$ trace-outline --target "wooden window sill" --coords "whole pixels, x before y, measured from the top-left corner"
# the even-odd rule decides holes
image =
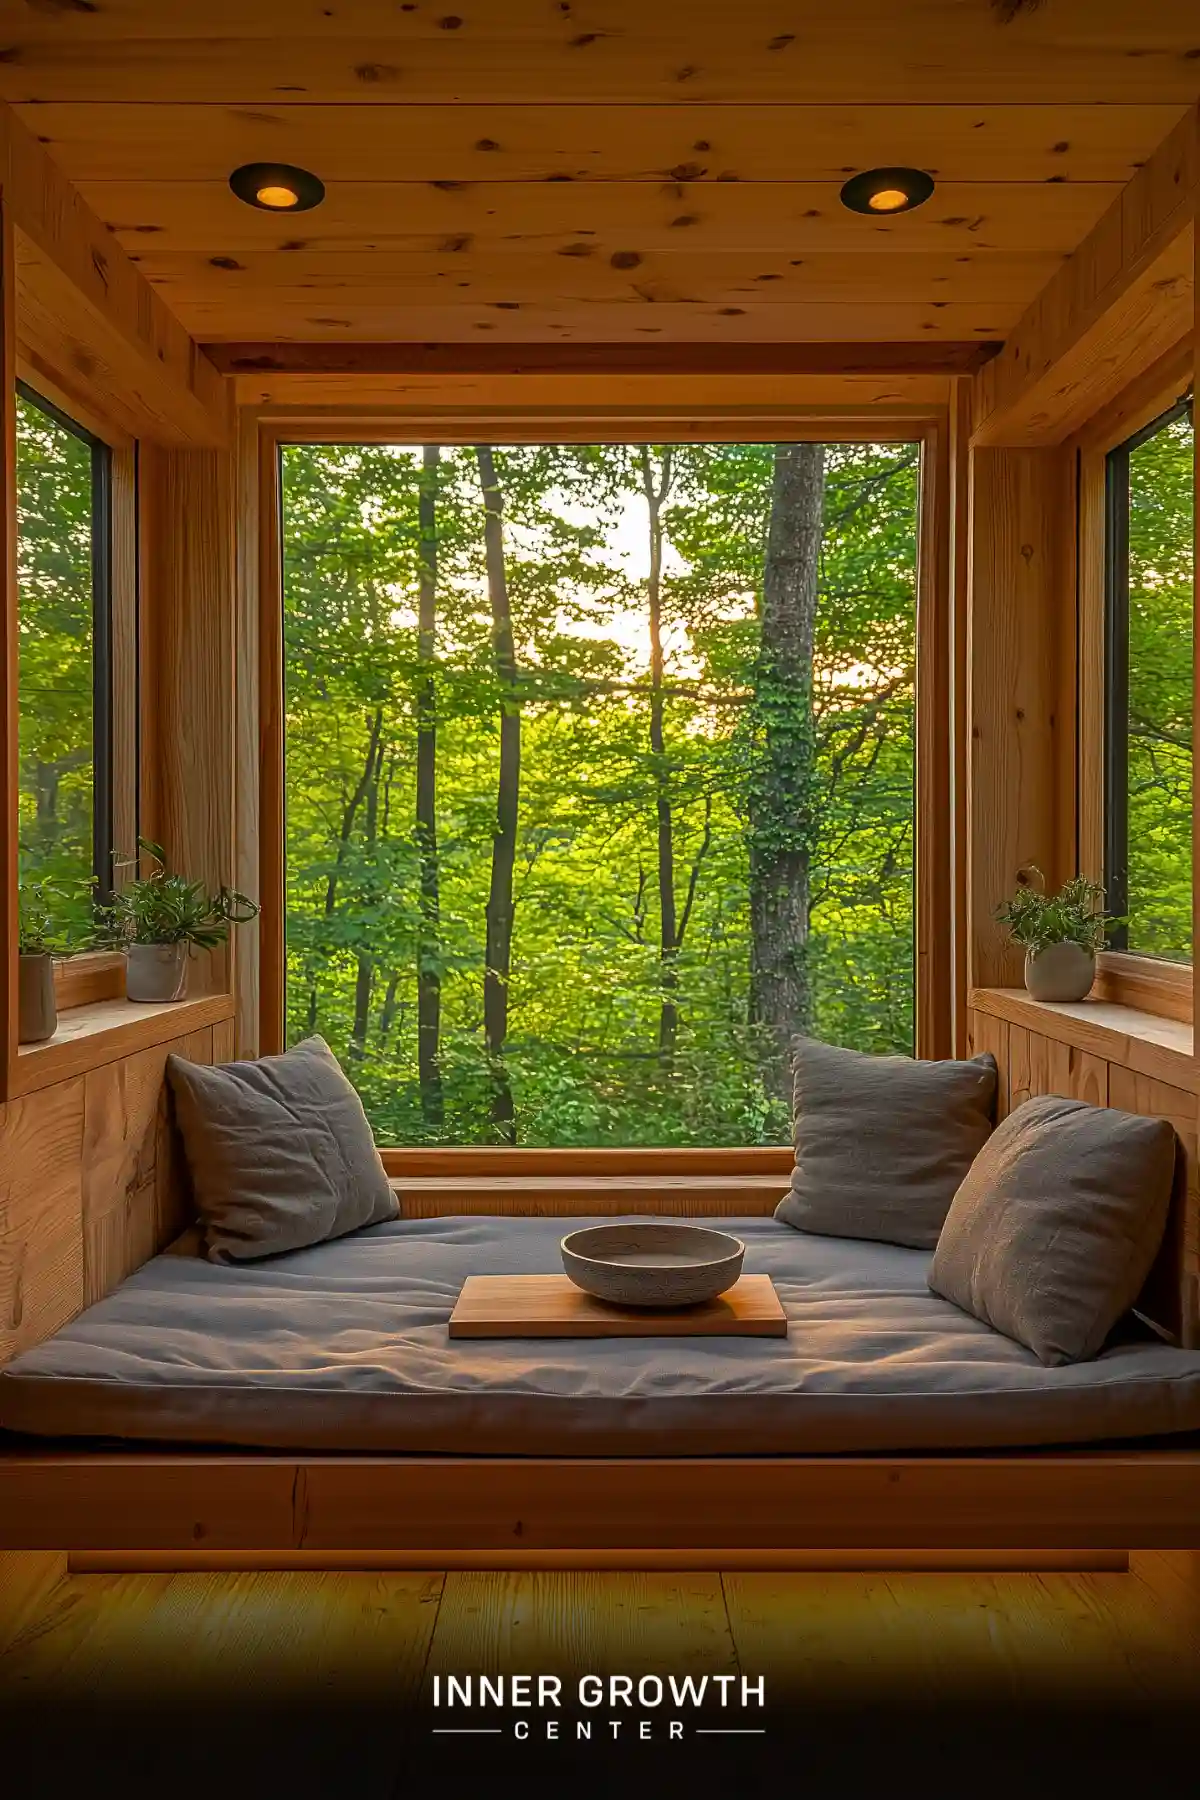
[[[1099,957],[1093,999],[1112,1002],[1191,1025],[1193,1021],[1193,971],[1190,965],[1127,952],[1104,951]]]
[[[795,1153],[788,1146],[709,1147],[506,1148],[465,1146],[440,1148],[390,1148],[380,1152],[405,1218],[467,1214],[565,1216],[655,1214],[677,1216],[770,1215],[787,1190]]]
[[[81,1075],[90,1070],[231,1018],[235,1010],[232,995],[222,994],[168,1003],[136,1003],[124,998],[102,1000],[62,1011],[54,1037],[41,1044],[19,1045],[15,1061],[9,1071],[8,1095],[10,1099]]]
[[[1200,1091],[1200,1081],[1193,1057],[1193,1030],[1190,1024],[1114,1002],[1090,999],[1072,1005],[1034,1001],[1023,989],[973,989],[970,1002],[973,1009],[1075,1047],[1146,1076],[1194,1092]]]
[[[53,969],[55,997],[59,1012],[91,1005],[98,1002],[124,998],[126,957],[119,951],[99,951],[55,959]]]

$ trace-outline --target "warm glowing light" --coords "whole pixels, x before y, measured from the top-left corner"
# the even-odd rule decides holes
[[[298,197],[294,191],[283,186],[267,185],[256,190],[256,198],[264,206],[281,209],[295,206]]]
[[[243,165],[233,171],[229,178],[230,190],[244,203],[264,210],[303,212],[319,204],[325,197],[324,183],[311,172],[288,164],[263,162]]]
[[[923,170],[897,166],[867,170],[853,176],[843,185],[840,195],[843,204],[850,210],[868,215],[890,215],[908,212],[926,202],[934,191],[934,179]]]

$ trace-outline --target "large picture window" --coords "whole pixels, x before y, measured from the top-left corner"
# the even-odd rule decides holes
[[[294,446],[283,449],[287,1029],[290,1042],[320,1030],[354,1079],[380,1142],[681,1145],[784,1143],[789,1136],[788,1045],[797,1031],[870,1051],[913,1049],[913,824],[918,444]]]
[[[1194,591],[1194,426],[1190,395],[1109,453],[1107,468],[1107,535],[1106,880],[1108,909],[1122,920],[1109,935],[1113,948],[1185,962],[1192,961],[1193,625]]]
[[[94,876],[101,897],[110,892],[112,879],[110,596],[110,455],[107,446],[23,387],[17,398],[17,502],[19,785],[19,861],[22,880],[48,881],[80,894],[72,907],[57,909],[86,921],[90,909],[83,885]]]

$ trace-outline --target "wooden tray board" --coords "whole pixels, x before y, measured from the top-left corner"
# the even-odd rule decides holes
[[[562,1274],[516,1276],[472,1276],[465,1281],[448,1324],[451,1338],[581,1338],[662,1336],[786,1336],[788,1324],[769,1275],[743,1275],[727,1293],[701,1305],[671,1312],[619,1308],[586,1294]]]

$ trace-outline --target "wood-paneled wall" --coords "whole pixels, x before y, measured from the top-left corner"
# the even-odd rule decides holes
[[[174,867],[211,886],[236,885],[235,814],[236,745],[234,454],[220,451],[175,451],[144,445],[141,462],[143,618],[142,709],[142,833],[164,846]],[[232,992],[232,948],[227,946],[198,957],[189,984],[192,994]]]
[[[969,518],[970,594],[967,627],[967,847],[969,987],[1005,987],[1021,981],[1021,954],[1006,941],[993,916],[996,906],[1014,891],[1021,871],[1036,864],[1049,886],[1074,873],[1074,628],[1072,547],[1073,464],[1057,449],[975,449],[971,452]]]
[[[1180,1144],[1176,1187],[1166,1241],[1138,1309],[1180,1341],[1190,1345],[1200,1341],[1200,1319],[1195,1308],[1200,1277],[1200,1143],[1196,1094],[1026,1027],[975,1009],[969,1013],[969,1053],[992,1052],[1000,1071],[999,1114],[1001,1118],[1034,1095],[1053,1094],[1172,1121]]]
[[[164,1076],[166,1058],[171,1052],[204,1064],[232,1055],[232,1020],[226,1020],[0,1105],[0,1364],[46,1338],[110,1291],[182,1230],[188,1221],[186,1182],[169,1116]]]

